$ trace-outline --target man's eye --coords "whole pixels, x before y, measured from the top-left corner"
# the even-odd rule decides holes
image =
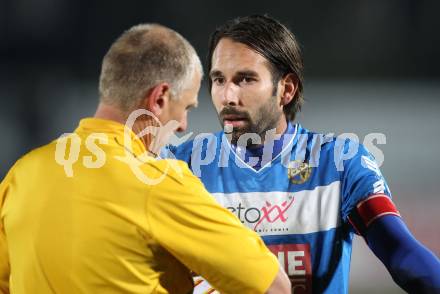
[[[218,77],[212,79],[213,83],[220,85],[224,83],[224,78]]]
[[[242,77],[241,80],[241,82],[247,83],[251,83],[251,82],[255,81],[255,79],[250,77]]]

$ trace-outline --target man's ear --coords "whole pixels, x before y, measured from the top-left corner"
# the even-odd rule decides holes
[[[280,102],[282,106],[286,105],[291,102],[295,95],[297,91],[298,87],[298,80],[296,76],[292,73],[289,73],[281,79],[282,91],[281,96],[281,100]]]
[[[161,115],[164,109],[169,102],[170,96],[170,87],[168,83],[160,83],[155,86],[148,91],[145,97],[142,101],[140,107],[149,111],[157,117]]]

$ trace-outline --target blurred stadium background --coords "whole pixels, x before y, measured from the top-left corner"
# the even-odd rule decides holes
[[[224,1],[209,4],[204,1],[147,1],[1,0],[0,7],[0,180],[17,159],[26,152],[74,129],[80,118],[92,115],[97,104],[97,85],[101,60],[112,41],[125,29],[142,22],[158,22],[177,30],[193,44],[202,57],[206,56],[208,36],[216,26],[233,17],[257,13],[267,13],[288,25],[302,44],[305,62],[305,94],[307,102],[298,120],[307,128],[319,131],[341,133],[354,132],[362,139],[370,132],[386,134],[386,144],[377,146],[383,151],[385,160],[381,168],[387,180],[401,213],[415,236],[440,256],[439,217],[440,199],[439,186],[440,104],[440,17],[440,1],[326,1],[318,2],[296,1]],[[352,293],[402,293],[381,264],[370,252],[361,238],[357,237],[354,246],[350,287]],[[191,113],[189,129],[194,133],[216,131],[219,127],[205,82],[200,93],[200,107]]]

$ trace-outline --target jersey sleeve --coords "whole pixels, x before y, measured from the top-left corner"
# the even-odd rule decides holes
[[[9,293],[9,281],[10,271],[8,253],[5,233],[2,225],[0,225],[0,293]]]
[[[10,180],[12,176],[13,172],[13,167],[11,169],[3,180],[0,184],[0,293],[9,293],[9,287],[10,267],[9,260],[8,249],[3,221],[3,209],[9,187]]]
[[[341,212],[344,222],[347,222],[350,215],[357,207],[363,201],[371,196],[376,195],[390,199],[391,195],[387,184],[372,154],[360,143],[357,151],[353,157],[345,161],[343,166],[344,168],[341,174],[341,183],[342,203]],[[348,144],[356,144],[347,140],[346,147],[348,149]]]
[[[208,193],[199,179],[192,174],[186,164],[182,163],[184,172],[181,180],[177,181],[170,178],[151,188],[147,203],[147,211],[148,221],[153,238],[187,267],[202,276],[221,293],[264,293],[269,287],[278,271],[278,263],[276,257],[269,251],[256,233],[244,227],[234,215],[216,203],[213,197]]]

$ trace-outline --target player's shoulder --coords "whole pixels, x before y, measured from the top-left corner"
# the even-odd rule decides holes
[[[292,151],[292,157],[305,157],[305,160],[325,169],[331,168],[331,170],[343,171],[347,166],[354,167],[366,166],[364,161],[369,161],[374,162],[374,158],[367,148],[361,143],[356,135],[348,133],[336,135],[335,133],[328,133],[312,131],[298,125],[297,129],[296,146]]]
[[[321,148],[319,149],[323,152],[333,152],[337,149],[336,151],[346,152],[350,148],[356,148],[356,150],[363,151],[367,150],[365,146],[361,143],[356,135],[352,133],[337,134],[333,132],[321,132],[308,129],[297,123],[297,141],[307,141],[307,148],[313,148],[317,143]]]

